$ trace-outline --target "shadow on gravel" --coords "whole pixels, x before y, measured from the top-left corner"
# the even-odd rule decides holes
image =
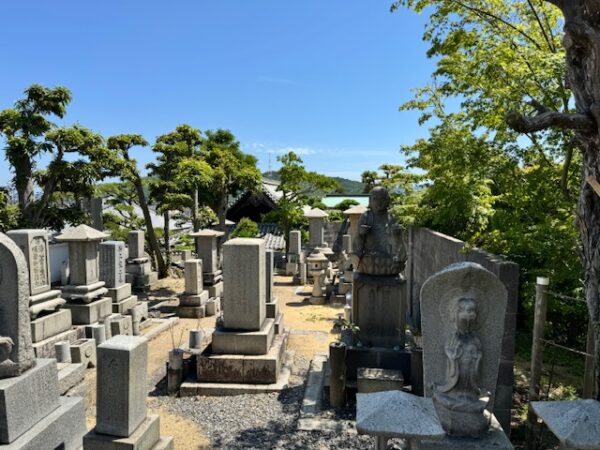
[[[286,306],[293,307],[299,307],[314,306],[308,301],[308,297],[307,295],[307,299],[297,302],[290,302],[286,303]]]

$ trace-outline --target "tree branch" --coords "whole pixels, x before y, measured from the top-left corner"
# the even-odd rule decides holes
[[[550,50],[554,53],[556,52],[556,49],[550,39],[547,32],[546,31],[539,16],[537,11],[530,0],[527,0],[528,6],[529,4],[530,9],[534,15],[542,33],[547,43]]]
[[[544,130],[550,128],[555,128],[571,130],[586,131],[592,132],[597,129],[596,121],[591,117],[587,115],[579,113],[573,114],[567,114],[554,111],[550,111],[544,112],[533,117],[527,117],[516,111],[512,111],[507,114],[505,119],[510,128],[518,132],[527,133]]]

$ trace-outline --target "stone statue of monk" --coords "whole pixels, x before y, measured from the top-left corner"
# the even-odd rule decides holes
[[[403,230],[399,223],[395,220],[388,210],[390,202],[389,192],[383,187],[376,187],[371,191],[369,205],[369,209],[359,218],[358,234],[353,245],[353,251],[357,266],[357,271],[364,274],[375,275],[400,275],[406,266],[407,254],[403,237]]]

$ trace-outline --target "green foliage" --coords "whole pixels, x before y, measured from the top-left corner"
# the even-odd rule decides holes
[[[102,197],[106,205],[109,206],[110,211],[103,213],[103,221],[105,228],[110,234],[112,240],[126,241],[129,231],[134,230],[143,229],[145,220],[136,213],[136,209],[139,208],[139,200],[135,189],[132,183],[128,181],[117,183],[105,183],[97,186],[95,196]]]
[[[358,201],[351,199],[345,199],[337,204],[334,208],[335,209],[342,211],[344,211],[350,208],[352,206],[357,205],[360,203]]]
[[[423,36],[430,46],[427,56],[435,58],[437,67],[429,84],[416,89],[414,98],[400,108],[421,111],[420,125],[434,118],[430,136],[402,149],[408,157],[407,168],[422,175],[421,181],[406,179],[403,170],[389,176],[370,171],[363,174],[363,181],[368,189],[379,183],[395,188],[395,211],[420,225],[431,227],[513,260],[521,266],[521,294],[529,324],[534,296],[531,282],[537,274],[551,276],[553,290],[577,296],[582,288],[578,235],[573,225],[575,218],[575,195],[579,186],[580,161],[568,132],[552,130],[520,136],[507,126],[505,116],[511,111],[539,112],[546,108],[569,113],[570,94],[564,83],[565,57],[561,43],[562,27],[559,10],[546,2],[487,0],[456,1],[452,0],[399,0],[391,8],[407,7],[417,12],[427,11],[430,17]],[[580,340],[584,334],[585,305],[568,305],[562,302],[549,311],[549,336],[562,342]]]
[[[255,238],[259,236],[259,230],[258,226],[255,222],[248,218],[244,216],[238,223],[235,228],[232,232],[230,236],[232,238],[240,237],[245,238]]]
[[[327,213],[328,214],[327,221],[330,222],[342,222],[344,221],[346,217],[344,215],[342,211],[335,209],[331,210],[328,210]]]
[[[19,218],[19,209],[17,205],[10,205],[8,202],[8,197],[4,191],[0,190],[0,231],[5,232],[9,230],[17,227]]]

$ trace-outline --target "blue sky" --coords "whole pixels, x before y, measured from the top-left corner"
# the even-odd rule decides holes
[[[149,142],[183,122],[202,129],[229,128],[241,142],[243,149],[258,156],[261,169],[277,168],[276,155],[291,149],[302,155],[307,169],[358,180],[363,170],[375,169],[382,163],[401,163],[400,144],[409,144],[428,132],[418,126],[416,112],[398,112],[398,106],[411,97],[411,89],[427,83],[434,66],[425,56],[426,46],[421,39],[425,18],[410,11],[389,12],[390,0],[306,0],[295,2],[270,0],[120,1],[34,1],[22,0],[3,3],[0,18],[0,109],[11,107],[30,83],[37,82],[48,86],[67,85],[73,95],[64,124],[77,122],[107,136],[122,133],[142,133]],[[11,174],[1,149],[0,185],[8,184]],[[153,159],[150,148],[135,151],[134,155],[142,165]]]

